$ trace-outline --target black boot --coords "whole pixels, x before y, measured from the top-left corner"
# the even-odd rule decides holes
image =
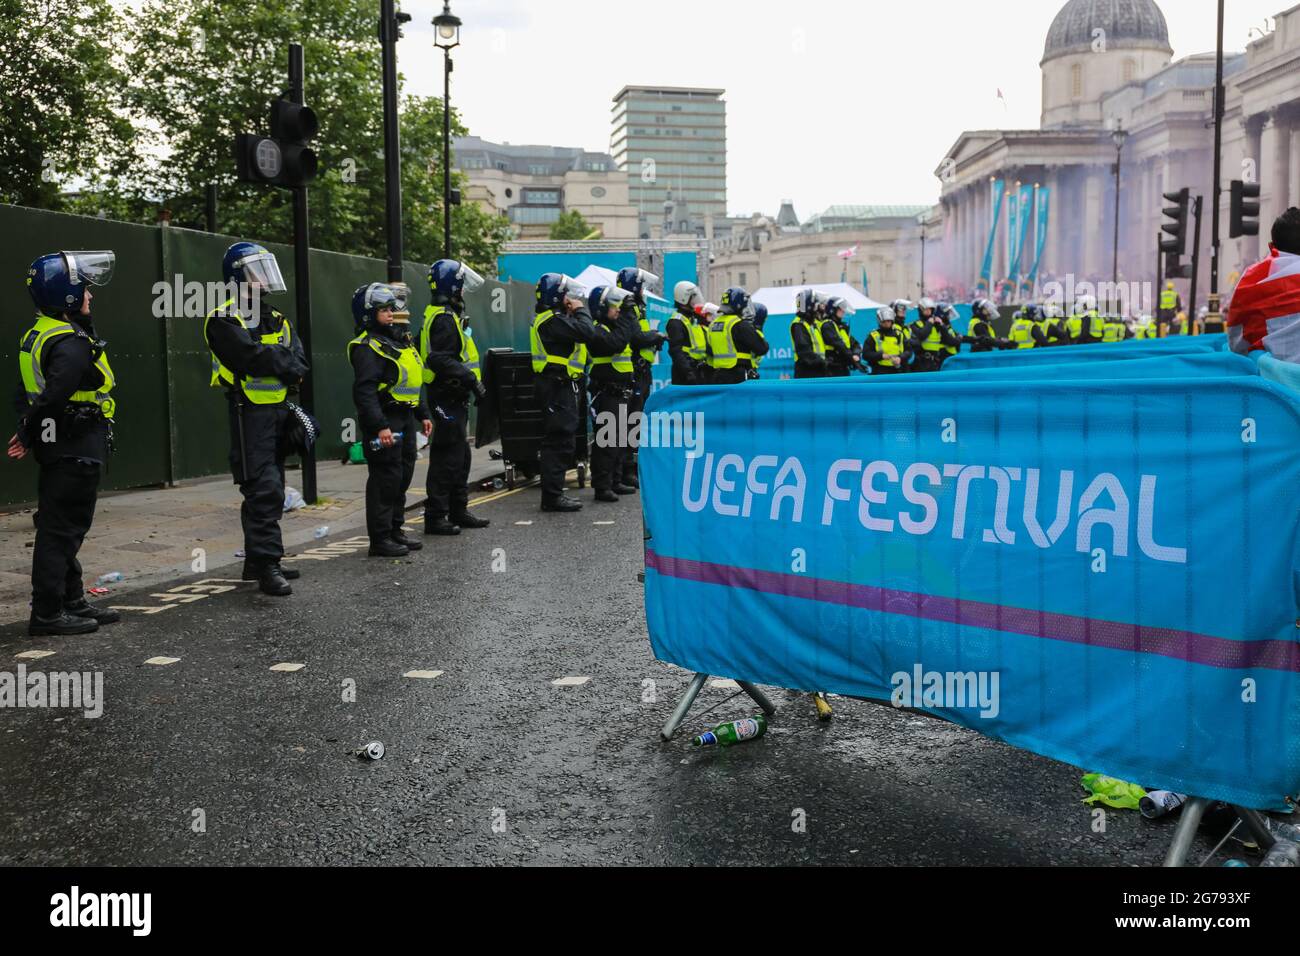
[[[286,596],[292,594],[292,589],[278,564],[262,566],[258,571],[256,579],[262,593],[273,596]]]
[[[28,632],[29,636],[60,636],[86,634],[98,630],[99,623],[93,618],[75,616],[61,610],[54,616],[42,616],[33,611],[30,617]]]
[[[581,502],[564,493],[555,498],[543,498],[540,509],[544,512],[576,512],[581,510],[583,506]]]
[[[446,514],[425,516],[424,535],[430,535],[451,536],[460,534],[460,527],[449,520]]]
[[[83,596],[75,602],[64,604],[63,609],[65,613],[81,618],[93,619],[100,626],[120,622],[120,613],[115,610],[98,607],[87,602]]]
[[[613,492],[618,495],[630,495],[637,494],[638,488],[635,486],[627,484],[625,483],[616,483],[613,487]]]
[[[399,527],[392,532],[391,539],[395,542],[406,547],[410,551],[420,551],[423,547],[422,542],[417,539],[407,536],[403,528]]]
[[[613,490],[607,489],[597,489],[594,494],[594,500],[598,502],[617,502],[621,499]]]
[[[406,546],[391,538],[373,539],[370,544],[368,554],[372,557],[396,558],[405,556],[410,552]]]
[[[241,577],[245,581],[254,581],[259,580],[259,571],[257,566],[245,561]],[[299,579],[301,575],[297,569],[286,568],[278,564],[276,565],[281,576],[290,581]]]
[[[451,515],[449,520],[462,528],[473,529],[487,528],[490,524],[490,520],[479,518],[473,515],[466,510]]]

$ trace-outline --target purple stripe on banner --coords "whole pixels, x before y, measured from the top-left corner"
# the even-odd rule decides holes
[[[675,578],[936,621],[1117,650],[1152,654],[1223,669],[1266,669],[1300,673],[1300,643],[1273,639],[1248,641],[1227,639],[1193,632],[1110,621],[815,578],[800,575],[743,568],[660,555],[647,548],[646,567]]]

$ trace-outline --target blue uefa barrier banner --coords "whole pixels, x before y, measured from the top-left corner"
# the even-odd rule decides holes
[[[1018,366],[1042,362],[1056,364],[1068,361],[1115,361],[1149,357],[1149,353],[1198,352],[1222,351],[1226,345],[1226,337],[1221,335],[1190,337],[1167,337],[1162,339],[1134,340],[1118,343],[1107,343],[974,353],[964,352],[949,359],[943,366],[944,372],[997,365],[1006,366]]]
[[[1255,376],[1076,381],[1025,380],[1009,392],[1004,383],[931,375],[870,389],[846,380],[800,389],[785,383],[666,389],[649,401],[640,459],[647,540],[645,602],[651,643],[658,659],[697,671],[806,691],[822,690],[915,706],[1034,752],[1143,784],[1266,809],[1300,788],[1300,501],[1300,396]]]

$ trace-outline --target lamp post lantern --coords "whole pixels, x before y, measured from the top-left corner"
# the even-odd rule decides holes
[[[1116,158],[1114,167],[1115,181],[1115,193],[1113,259],[1112,294],[1117,296],[1118,279],[1119,238],[1121,171],[1122,152],[1129,134],[1123,129],[1122,122],[1117,120],[1115,128],[1112,132],[1112,140],[1116,149]]]
[[[444,183],[444,235],[443,258],[450,258],[452,254],[451,235],[451,209],[453,202],[451,182],[450,137],[450,78],[453,67],[450,53],[452,49],[459,45],[459,32],[462,21],[450,12],[449,0],[444,0],[444,10],[432,20],[436,30],[434,44],[444,51],[444,97],[443,102],[444,124],[443,175]]]

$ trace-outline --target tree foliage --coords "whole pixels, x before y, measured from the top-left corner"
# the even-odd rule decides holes
[[[591,234],[592,228],[577,209],[563,211],[557,220],[550,226],[549,238],[553,240],[583,240]]]
[[[0,156],[21,171],[16,189],[0,186],[0,198],[48,208],[71,208],[130,221],[154,222],[164,208],[174,224],[204,229],[206,187],[217,185],[219,231],[266,241],[292,240],[292,196],[288,190],[240,182],[235,177],[234,142],[239,132],[269,132],[269,104],[286,90],[289,43],[303,43],[306,75],[305,100],[319,116],[320,132],[314,142],[321,172],[310,188],[311,242],[316,247],[381,258],[386,257],[381,75],[376,3],[371,0],[260,0],[256,3],[231,3],[220,0],[147,0],[129,15],[129,37],[107,0],[0,0],[0,6],[43,7],[72,24],[83,45],[56,56],[52,25],[37,34],[43,41],[15,41],[11,17],[0,30],[5,89],[23,89],[27,104],[4,102],[0,131]],[[439,99],[406,97],[401,114],[404,257],[427,262],[442,254],[442,105]],[[511,236],[507,222],[468,203],[453,210],[453,253],[490,275],[501,244]],[[40,180],[41,160],[51,153],[71,157],[67,164],[88,186],[80,200],[58,195],[61,183]],[[49,124],[42,109],[47,102],[63,104],[58,123]],[[465,133],[453,110],[452,136]],[[33,124],[48,126],[43,135],[32,135]]]

